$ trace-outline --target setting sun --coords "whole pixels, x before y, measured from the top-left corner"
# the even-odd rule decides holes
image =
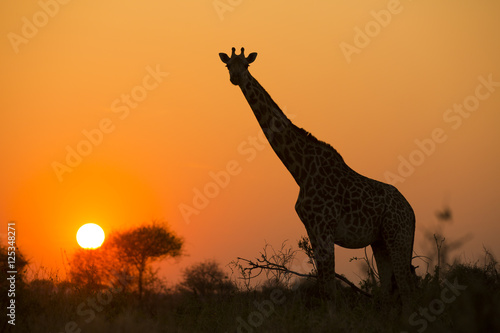
[[[83,248],[88,249],[94,249],[100,247],[104,241],[105,237],[104,230],[98,225],[93,223],[89,223],[80,227],[78,231],[76,236],[78,244]]]

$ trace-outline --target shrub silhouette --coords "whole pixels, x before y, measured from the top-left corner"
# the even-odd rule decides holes
[[[15,255],[15,270],[17,271],[16,278],[16,282],[17,288],[23,287],[25,283],[25,275],[27,266],[29,262],[19,249],[16,246]],[[12,270],[9,266],[8,258],[9,256],[9,252],[15,252],[9,250],[10,245],[4,246],[0,244],[0,270],[5,274],[7,272]],[[2,292],[2,296],[7,294],[10,287],[9,286],[10,282],[7,279],[8,275],[2,275],[5,276],[2,280],[0,284],[0,291]]]
[[[187,291],[192,293],[196,296],[203,298],[206,298],[215,295],[225,295],[229,294],[237,289],[235,285],[229,279],[216,261],[212,260],[209,260],[192,265],[184,270],[183,275],[184,281],[180,282],[179,289],[182,291]]]

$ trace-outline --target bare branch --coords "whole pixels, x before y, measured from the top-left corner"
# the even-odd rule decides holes
[[[280,271],[286,274],[292,274],[301,277],[313,278],[317,278],[317,275],[299,273],[291,270],[284,266],[269,262],[266,258],[262,259],[257,259],[257,263],[250,260],[244,258],[238,257],[237,259],[245,262],[249,267],[243,268],[243,270],[247,271],[251,274],[252,270],[258,269],[260,270],[258,274],[252,277],[258,277],[262,272],[264,270]],[[364,291],[358,287],[342,275],[335,273],[335,277],[345,283],[349,286],[354,290],[366,296],[371,298],[372,295]]]

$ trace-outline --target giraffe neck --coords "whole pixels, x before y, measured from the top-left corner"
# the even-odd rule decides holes
[[[329,145],[318,140],[309,133],[293,124],[286,116],[266,91],[250,73],[249,72],[247,81],[240,87],[272,148],[285,166],[289,171],[299,186],[311,175],[315,156],[322,154],[326,150],[328,155],[332,155],[336,161],[343,163],[341,156]]]

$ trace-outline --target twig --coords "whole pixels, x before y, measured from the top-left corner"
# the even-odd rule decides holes
[[[252,277],[256,277],[260,275],[264,269],[269,270],[280,271],[289,274],[293,274],[297,276],[304,277],[308,277],[317,278],[317,275],[305,274],[296,272],[289,269],[282,265],[280,265],[263,260],[257,259],[258,264],[250,260],[244,258],[238,257],[237,259],[245,262],[251,267],[243,268],[243,270],[250,272],[255,269],[260,269],[259,273]],[[345,283],[349,286],[354,290],[366,296],[371,298],[372,295],[364,291],[358,287],[342,275],[335,273],[335,277]]]

